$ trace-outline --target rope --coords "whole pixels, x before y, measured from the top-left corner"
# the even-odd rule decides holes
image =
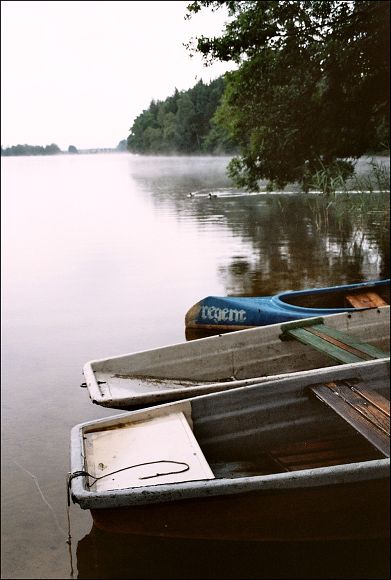
[[[68,474],[67,483],[67,489],[68,505],[70,505],[70,483],[74,477],[85,476],[89,477],[94,480],[91,484],[86,483],[87,488],[91,488],[97,481],[120,472],[138,467],[160,463],[168,463],[186,466],[182,469],[177,471],[171,471],[163,473],[158,473],[151,475],[140,477],[137,479],[142,480],[174,474],[182,473],[188,471],[190,468],[189,464],[173,460],[154,460],[156,461],[146,462],[125,467],[108,473],[98,477],[96,477],[84,470],[74,472]]]
[[[160,463],[173,463],[179,465],[183,465],[186,467],[178,471],[172,471],[164,473],[157,473],[153,475],[145,476],[137,478],[140,480],[151,479],[151,478],[174,474],[178,474],[189,470],[190,468],[189,464],[172,460],[154,460],[156,461],[146,462],[125,467],[109,473],[103,475],[99,477],[95,477],[88,474],[88,476],[94,479],[93,483],[86,485],[90,488],[99,480],[111,475],[113,475],[122,471],[138,467]]]
[[[70,486],[71,482],[74,477],[84,475],[89,475],[84,471],[79,471],[72,473],[68,473],[66,479],[67,510],[66,508],[67,516],[68,534],[66,543],[68,544],[68,548],[70,563],[70,578],[73,579],[74,577],[73,559],[72,548],[71,524],[70,519]]]
[[[188,463],[171,460],[155,460],[157,461],[146,462],[125,467],[111,472],[98,477],[93,476],[85,470],[81,470],[70,473],[67,474],[66,483],[67,505],[68,536],[67,541],[69,548],[71,571],[71,578],[74,578],[74,574],[72,554],[72,541],[71,530],[70,515],[71,495],[70,493],[71,481],[76,477],[86,476],[94,480],[91,484],[86,483],[87,488],[91,488],[97,481],[120,472],[130,469],[138,467],[160,463],[170,463],[185,466],[184,469],[162,473],[158,473],[151,475],[140,477],[137,479],[142,480],[174,474],[182,473],[191,469]]]

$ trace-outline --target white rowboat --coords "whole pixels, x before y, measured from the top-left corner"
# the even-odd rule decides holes
[[[287,330],[295,325],[308,325],[296,332],[309,335],[307,326],[320,321],[312,318],[292,323],[270,325],[196,340],[144,351],[91,361],[85,364],[83,371],[89,395],[93,403],[112,408],[127,409],[185,398],[202,394],[235,388],[269,380],[272,375],[277,378],[290,373],[303,372],[334,365],[336,360],[340,363],[352,362],[372,358],[368,347],[381,350],[376,357],[387,357],[389,352],[390,306],[379,308],[326,316],[321,319],[329,332],[348,334],[344,339],[350,344],[338,349],[331,347],[329,342],[323,340],[320,350],[312,344],[304,344],[288,334]],[[364,348],[369,353],[367,357],[364,352],[364,359],[355,356],[353,351]],[[362,348],[362,341],[368,346]]]

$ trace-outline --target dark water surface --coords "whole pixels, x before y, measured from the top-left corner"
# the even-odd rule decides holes
[[[76,423],[119,413],[90,404],[86,390],[80,389],[82,365],[88,360],[148,349],[184,341],[184,314],[190,306],[208,294],[265,295],[284,290],[334,285],[389,277],[389,195],[381,194],[338,201],[294,193],[246,195],[234,189],[225,175],[226,158],[146,158],[121,154],[2,158],[2,464],[2,578],[69,578],[72,566],[68,550],[65,477],[69,469],[69,435]],[[249,543],[185,541],[121,536],[105,533],[93,528],[90,513],[71,506],[72,558],[74,578],[384,578],[389,576],[389,550],[385,541],[319,544],[260,545]],[[366,171],[366,160],[361,160],[360,171]]]

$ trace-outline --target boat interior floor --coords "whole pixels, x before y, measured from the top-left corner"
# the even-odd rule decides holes
[[[361,289],[353,290],[348,293],[344,290],[333,292],[319,292],[312,294],[306,294],[295,296],[283,296],[281,299],[282,301],[295,306],[311,308],[369,308],[385,306],[390,304],[390,288],[388,284],[383,287],[376,288],[377,291]]]
[[[323,405],[342,419],[346,429],[323,437],[311,437],[293,442],[283,442],[257,453],[247,447],[242,453],[246,453],[245,459],[238,458],[239,452],[236,447],[236,457],[232,457],[226,450],[224,457],[216,458],[203,451],[216,478],[242,477],[286,472],[358,462],[363,462],[390,456],[390,401],[379,393],[357,382],[337,381],[312,385],[306,389],[309,398],[316,400],[319,405]]]
[[[381,296],[375,292],[366,292],[364,293],[348,294],[345,298],[346,302],[351,306],[355,308],[373,308],[385,306],[388,304]]]
[[[350,435],[314,440],[305,440],[288,445],[284,445],[259,454],[251,459],[234,461],[221,459],[217,460],[205,454],[209,464],[216,478],[234,478],[279,473],[365,461],[383,458],[384,456],[359,434],[358,433]]]

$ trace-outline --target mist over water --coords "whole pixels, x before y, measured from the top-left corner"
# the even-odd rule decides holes
[[[207,295],[267,295],[284,290],[327,286],[389,277],[389,194],[372,194],[364,203],[361,196],[338,205],[313,194],[247,194],[234,188],[225,174],[228,157],[143,157],[126,154],[2,158],[2,347],[2,578],[67,578],[70,574],[67,533],[65,477],[69,469],[70,428],[79,423],[119,412],[92,405],[85,390],[78,388],[84,380],[80,369],[89,360],[157,347],[185,341],[184,316],[190,306]],[[89,512],[72,505],[71,510],[73,567],[78,578],[207,578],[336,577],[388,577],[388,550],[384,543],[318,546],[316,551],[295,546],[261,548],[257,545],[119,537],[94,530]],[[362,160],[359,171],[365,171],[368,165]]]

